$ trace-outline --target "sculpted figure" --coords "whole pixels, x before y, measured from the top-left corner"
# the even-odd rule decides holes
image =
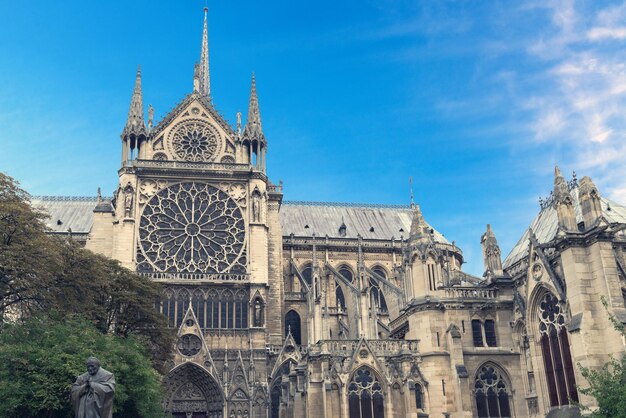
[[[257,191],[257,193],[253,193],[252,199],[252,203],[253,221],[256,222],[260,222],[260,195]]]
[[[77,377],[76,382],[72,385],[71,394],[71,400],[75,413],[75,418],[112,418],[114,393],[115,391],[115,382],[113,374],[100,367],[100,361],[93,356],[86,360],[87,372]]]
[[[124,198],[125,213],[125,217],[130,217],[132,216],[132,212],[133,198],[132,191],[126,190]]]

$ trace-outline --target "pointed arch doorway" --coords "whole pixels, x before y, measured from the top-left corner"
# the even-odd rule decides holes
[[[164,383],[166,392],[165,401],[165,409],[172,414],[173,418],[223,418],[224,404],[224,398],[221,387],[211,375],[203,368],[193,363],[185,363],[171,370],[165,378]]]

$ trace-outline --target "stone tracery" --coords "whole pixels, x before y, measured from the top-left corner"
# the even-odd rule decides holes
[[[242,213],[235,201],[222,191],[208,184],[191,182],[174,185],[160,191],[148,201],[142,215],[139,230],[140,240],[140,250],[138,256],[138,272],[195,273],[243,273],[243,267],[236,263],[244,254],[245,226]]]
[[[197,120],[192,120],[181,124],[174,129],[171,140],[173,149],[177,156],[185,161],[198,162],[206,162],[214,159],[218,149],[219,143],[219,134],[207,123]]]

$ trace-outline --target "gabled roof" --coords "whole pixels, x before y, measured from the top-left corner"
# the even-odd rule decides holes
[[[186,107],[190,105],[192,101],[197,100],[203,104],[203,105],[219,125],[225,131],[234,139],[236,134],[232,128],[222,115],[216,110],[210,98],[202,95],[197,92],[193,92],[189,94],[164,117],[154,128],[151,133],[155,136],[159,135]]]
[[[553,240],[557,234],[558,228],[558,220],[556,210],[552,205],[543,208],[530,224],[530,228],[534,233],[539,244],[544,244]],[[626,207],[603,197],[601,197],[602,214],[609,223],[621,223],[626,224]],[[503,266],[505,269],[510,267],[527,256],[530,243],[530,234],[528,228],[514,247],[504,261]],[[583,222],[583,218],[578,197],[579,187],[574,187],[570,192],[573,198],[577,223]]]
[[[296,236],[310,236],[314,233],[319,237],[356,239],[359,234],[363,239],[391,240],[392,236],[399,240],[401,236],[408,239],[412,217],[412,209],[408,206],[398,205],[351,204],[341,203],[284,201],[280,211],[280,219],[283,229],[283,236],[288,236],[292,233]],[[98,203],[97,197],[42,196],[32,198],[33,205],[41,208],[49,214],[48,226],[55,232],[66,232],[70,227],[74,233],[89,233],[93,222],[93,211]],[[436,243],[449,244],[445,237],[435,230],[433,235]],[[338,230],[343,222],[346,226],[346,236],[341,238]],[[58,225],[57,220],[61,220],[62,224]],[[104,198],[105,202],[111,198]]]
[[[41,196],[31,198],[31,202],[34,207],[44,210],[50,216],[46,221],[47,226],[54,232],[61,233],[67,233],[69,228],[74,233],[81,233],[85,234],[89,232],[93,223],[93,211],[98,204],[98,197],[56,196]],[[110,200],[110,198],[105,198],[105,200]]]
[[[288,236],[292,233],[296,236],[312,236],[313,232],[318,237],[343,238],[354,239],[359,235],[364,239],[377,239],[384,240],[399,239],[402,235],[406,240],[409,236],[413,212],[409,205],[386,205],[346,203],[283,201],[280,213],[280,218],[283,229],[283,235]],[[442,234],[435,230],[434,237],[437,243],[450,244]],[[339,229],[342,224],[346,225],[345,236],[340,236]]]

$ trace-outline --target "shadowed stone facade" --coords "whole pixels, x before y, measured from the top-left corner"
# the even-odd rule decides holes
[[[282,184],[273,184],[266,175],[267,140],[264,135],[254,77],[246,121],[232,128],[216,110],[210,95],[206,11],[200,64],[196,65],[193,91],[156,125],[151,107],[145,123],[140,71],[137,75],[128,118],[123,131],[119,185],[112,198],[40,197],[33,202],[50,212],[50,226],[54,233],[69,233],[87,246],[164,285],[163,298],[155,306],[168,317],[179,337],[169,374],[163,380],[168,394],[164,405],[176,418],[255,417],[539,417],[558,407],[567,407],[572,399],[593,407],[593,400],[578,394],[575,384],[585,385],[577,364],[598,368],[612,356],[623,356],[625,342],[611,326],[600,298],[607,300],[609,312],[626,321],[625,288],[626,207],[603,198],[589,177],[567,182],[556,169],[553,195],[542,203],[539,214],[503,262],[495,233],[489,226],[481,239],[485,269],[484,278],[474,277],[462,271],[463,252],[428,224],[418,205],[396,206],[299,202],[283,202]]]

